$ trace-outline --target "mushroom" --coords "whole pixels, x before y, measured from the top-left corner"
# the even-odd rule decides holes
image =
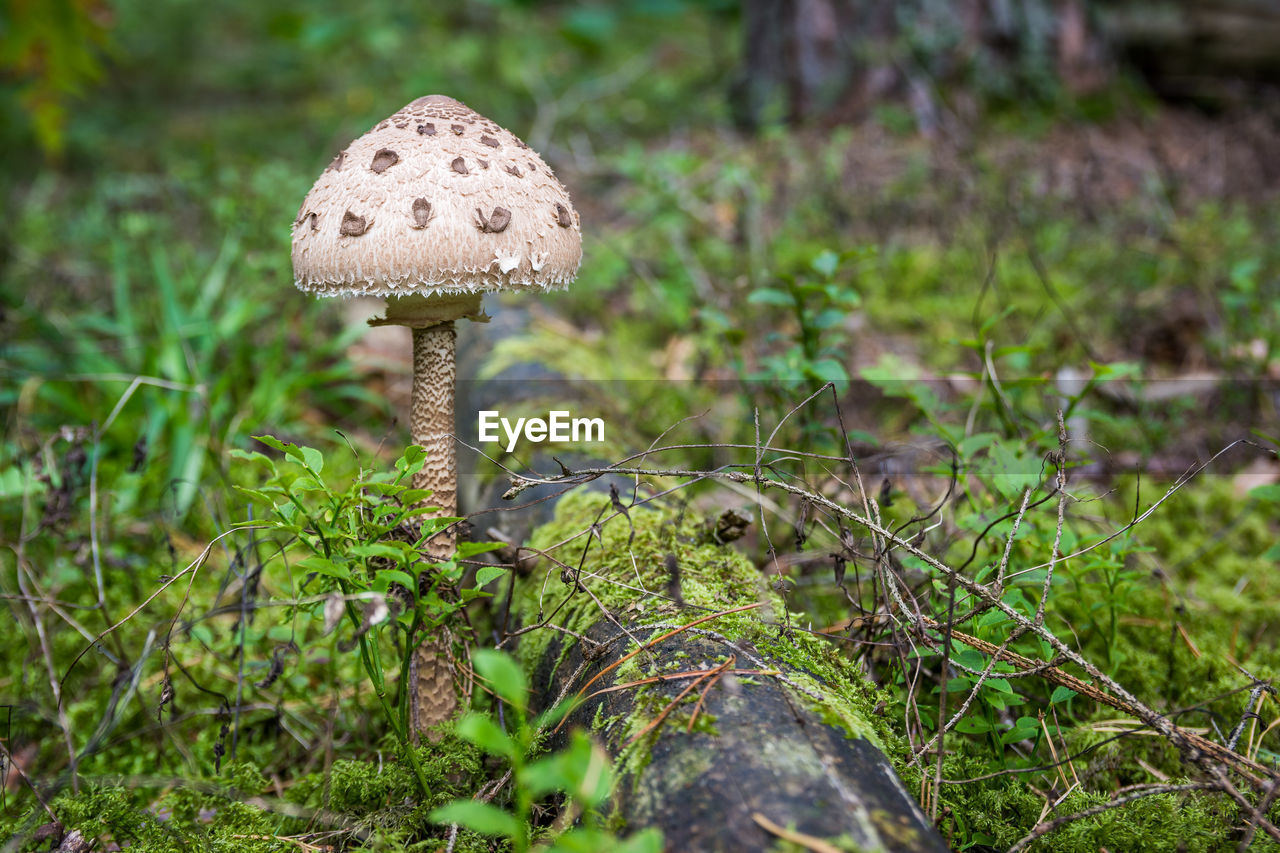
[[[386,317],[369,320],[371,325],[395,324],[412,327],[414,375],[410,419],[412,441],[428,450],[428,457],[413,486],[433,491],[428,502],[444,516],[456,515],[456,462],[454,442],[455,319],[486,320],[481,302],[483,292],[564,289],[575,277],[581,258],[581,224],[565,189],[541,159],[513,134],[450,97],[433,95],[416,99],[354,141],[324,170],[303,202],[292,230],[292,261],[297,288],[321,296],[386,296]],[[448,665],[449,639],[445,631],[420,645],[413,659],[413,729],[418,733],[452,716],[457,701]],[[428,542],[429,557],[446,560],[453,552],[454,536],[451,527]]]

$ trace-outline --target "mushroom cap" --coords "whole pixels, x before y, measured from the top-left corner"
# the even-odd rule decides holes
[[[566,190],[540,157],[518,137],[450,97],[435,95],[418,98],[352,142],[321,174],[302,204],[292,229],[292,258],[296,287],[320,295],[424,296],[522,289],[561,289],[574,279],[581,260],[581,223]]]

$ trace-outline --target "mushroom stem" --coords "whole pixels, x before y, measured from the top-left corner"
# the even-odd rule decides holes
[[[446,321],[429,327],[413,329],[413,352],[414,374],[410,420],[411,440],[428,451],[424,467],[414,476],[414,487],[429,489],[434,493],[426,502],[438,508],[442,516],[456,515],[456,455],[454,443],[454,404],[456,373],[455,357],[456,333],[453,321]],[[451,528],[434,536],[428,543],[428,552],[433,558],[444,559],[452,555],[455,537]]]
[[[454,416],[456,331],[452,320],[428,327],[413,329],[414,369],[410,423],[412,442],[425,448],[427,455],[424,466],[414,477],[414,488],[432,489],[433,494],[425,501],[445,516],[456,515],[456,456],[453,436]],[[443,624],[421,640],[411,659],[409,675],[411,728],[415,736],[438,740],[427,730],[453,717],[458,704],[451,668],[451,634]],[[455,532],[450,528],[438,533],[427,541],[427,553],[431,559],[447,560],[454,552]]]

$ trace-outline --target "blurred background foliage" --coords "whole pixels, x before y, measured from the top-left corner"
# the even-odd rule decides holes
[[[600,394],[620,452],[635,452],[689,412],[712,410],[672,440],[752,440],[751,409],[773,424],[809,392],[833,380],[847,403],[845,428],[904,524],[931,504],[954,456],[968,474],[964,509],[931,536],[939,552],[961,557],[1019,490],[1004,474],[1033,479],[1057,441],[1056,409],[1068,408],[1076,465],[1096,500],[1076,537],[1124,520],[1145,477],[1172,478],[1241,436],[1274,450],[1280,370],[1280,153],[1276,18],[1268,4],[969,0],[629,0],[579,3],[490,0],[451,3],[145,0],[5,0],[0,25],[0,179],[6,223],[0,258],[0,584],[15,617],[0,626],[14,760],[55,792],[67,786],[71,751],[88,779],[126,773],[143,792],[213,775],[220,744],[236,779],[301,803],[380,815],[392,850],[420,827],[383,811],[396,787],[371,788],[368,765],[391,736],[366,720],[375,705],[354,661],[327,640],[305,643],[284,676],[255,687],[298,634],[273,615],[295,592],[274,573],[279,545],[245,534],[219,539],[191,590],[173,586],[72,668],[77,653],[252,512],[234,487],[254,479],[229,453],[262,433],[323,447],[334,481],[391,463],[406,442],[408,348],[367,335],[364,308],[309,301],[291,287],[289,224],[314,177],[345,143],[414,97],[447,92],[519,134],[554,166],[582,213],[586,254],[578,283],[536,305],[503,303],[492,330],[473,334],[476,376],[500,376],[527,363],[576,379],[664,382],[664,394]],[[1226,726],[1236,661],[1262,679],[1276,672],[1274,516],[1274,457],[1235,451],[1136,539],[1079,570],[1053,619],[1150,696],[1210,703]],[[1003,784],[954,793],[956,845],[993,842],[1034,822],[1041,801]],[[1021,759],[1005,750],[1018,725],[1003,698],[976,707],[964,773]],[[846,600],[817,563],[795,558],[796,602],[822,624],[847,619]],[[1216,665],[1174,649],[1187,672],[1175,680],[1151,647],[1192,606]],[[126,806],[150,799],[109,790],[67,812],[118,815],[112,831],[167,838]],[[806,408],[776,442],[842,453],[838,424]],[[216,791],[179,804],[191,815],[212,807],[211,838],[244,832],[244,818]],[[36,818],[11,775],[4,809],[16,832]],[[688,465],[725,463],[729,452],[690,451]],[[1044,529],[1024,545],[1028,561],[1050,544]],[[1187,816],[1225,833],[1212,809]],[[179,619],[169,645],[158,644],[168,619]],[[164,684],[177,692],[156,723]],[[1140,753],[1170,774],[1176,761]]]

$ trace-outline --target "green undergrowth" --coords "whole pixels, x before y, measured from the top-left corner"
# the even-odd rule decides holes
[[[1046,610],[1046,625],[1147,705],[1220,744],[1243,719],[1253,683],[1273,684],[1280,674],[1279,619],[1276,609],[1275,486],[1247,489],[1232,477],[1205,476],[1174,492],[1156,511],[1107,547],[1059,563]],[[1020,839],[1040,821],[1103,804],[1126,786],[1193,782],[1185,759],[1166,741],[1121,712],[1036,680],[1007,680],[1000,694],[987,687],[948,739],[942,778],[964,784],[943,784],[940,828],[957,849],[980,844],[1002,849]],[[1065,825],[1029,847],[1032,851],[1163,850],[1212,851],[1236,848],[1243,818],[1234,802],[1217,793],[1185,792],[1153,796]],[[1146,508],[1165,494],[1166,485],[1129,479],[1069,509],[1061,551],[1070,554],[1125,526],[1137,507]],[[1274,715],[1274,699],[1265,699],[1258,718],[1243,727],[1237,749],[1274,767],[1279,757],[1275,732],[1262,732]],[[1011,566],[1039,562],[1054,528],[1051,510],[1047,521],[1031,513],[1021,527]],[[960,628],[996,641],[1007,633],[1008,624],[990,618]],[[1043,580],[1043,572],[1025,577],[1006,600],[1020,606]],[[952,710],[966,695],[973,678],[953,671],[949,688]],[[930,700],[920,699],[922,721],[932,732],[938,711],[935,686]],[[953,660],[981,668],[986,659],[971,650],[953,652]],[[1035,644],[1021,639],[1013,646],[1032,658],[1049,659]],[[922,790],[919,770],[904,772],[909,789]],[[1052,812],[1045,812],[1045,795],[1060,796],[1073,789]],[[1073,488],[1076,498],[1086,499],[1093,487],[1084,482]],[[1278,849],[1259,834],[1250,849]],[[1011,669],[997,663],[996,676]],[[1070,756],[1060,770],[1052,765]]]
[[[1030,846],[1037,853],[1096,853],[1099,849],[1134,851],[1184,851],[1194,853],[1235,849],[1233,826],[1238,818],[1238,810],[1223,798],[1190,793],[1153,795],[1095,816],[1069,823]],[[1019,841],[1042,816],[1045,800],[1018,778],[1007,777],[998,782],[979,785],[949,786],[946,799],[950,812],[941,825],[944,831],[963,832],[976,842],[1002,850]],[[1110,794],[1075,790],[1064,799],[1054,814],[1066,815],[1108,802]],[[946,778],[962,778],[981,764],[966,758],[949,759],[943,766]],[[1253,850],[1275,850],[1276,846],[1259,840]],[[1169,784],[1182,784],[1188,780],[1175,778]]]
[[[640,638],[649,641],[675,627],[705,616],[763,602],[762,608],[719,616],[698,626],[755,648],[766,663],[786,669],[789,678],[822,700],[801,693],[792,697],[853,737],[865,738],[887,753],[900,749],[899,737],[872,711],[881,696],[827,642],[802,631],[788,629],[784,604],[750,560],[732,548],[707,541],[703,520],[691,509],[631,507],[628,518],[611,510],[609,497],[582,490],[562,499],[554,521],[539,529],[531,540],[532,547],[549,551],[564,564],[583,567],[582,583],[590,587],[595,599],[558,580],[559,568],[545,559],[518,590],[515,606],[524,625],[533,624],[555,611],[554,623],[580,634],[602,619],[601,607],[609,609]],[[546,628],[525,636],[518,652],[528,669],[537,668],[561,633]],[[637,689],[637,714],[621,724],[626,738],[641,731],[666,702],[650,701],[646,688]],[[635,587],[667,593],[671,590],[668,554],[677,560],[683,608],[645,595]],[[652,674],[637,655],[611,674],[614,685]],[[644,764],[631,754],[623,759],[634,768]],[[581,536],[596,523],[596,534]],[[552,577],[545,585],[542,576],[550,570]],[[560,665],[568,647],[560,649]]]
[[[1275,604],[1280,592],[1275,551],[1275,511],[1280,503],[1237,494],[1239,488],[1228,477],[1209,477],[1170,498],[1166,511],[1156,513],[1134,530],[1131,550],[1121,567],[1125,574],[1113,600],[1119,614],[1115,631],[1109,633],[1090,612],[1097,613],[1101,590],[1087,576],[1064,586],[1051,603],[1062,624],[1075,628],[1083,652],[1143,699],[1170,710],[1191,708],[1182,723],[1204,726],[1211,717],[1224,727],[1240,715],[1244,696],[1236,692],[1250,682],[1244,671],[1261,680],[1280,678],[1280,647],[1275,640],[1280,624]],[[1133,480],[1117,484],[1116,519],[1123,524],[1126,503],[1131,509],[1136,485]],[[1152,498],[1150,484],[1142,489]]]
[[[265,778],[255,765],[240,761],[226,768],[221,778],[213,780],[143,777],[103,777],[87,781],[79,793],[64,792],[51,800],[50,807],[67,829],[78,829],[87,838],[102,838],[141,853],[185,853],[191,849],[261,853],[300,849],[297,839],[327,830],[349,850],[384,851],[433,851],[446,841],[447,830],[428,821],[429,812],[454,798],[470,796],[485,773],[480,751],[450,734],[439,743],[417,748],[419,761],[430,784],[431,796],[423,797],[411,767],[391,751],[369,760],[338,759],[326,770],[286,780]],[[0,825],[0,833],[15,839],[30,838],[32,830],[46,819],[43,811],[35,810]],[[482,837],[462,829],[454,850],[485,851],[491,849]],[[18,852],[46,849],[41,843],[29,840],[5,849]]]
[[[1248,700],[1249,676],[1272,682],[1280,672],[1280,650],[1275,645],[1273,501],[1267,488],[1246,495],[1230,477],[1209,477],[1182,488],[1111,550],[1061,564],[1047,610],[1048,625],[1138,697],[1177,722],[1220,741],[1238,720]],[[601,604],[561,580],[561,566],[544,559],[518,589],[515,605],[524,625],[555,611],[554,623],[580,634],[600,619],[600,605],[627,621],[644,641],[707,614],[764,601],[760,610],[723,616],[699,626],[754,645],[767,657],[814,676],[806,685],[827,693],[826,719],[881,745],[895,761],[910,791],[921,791],[920,771],[907,765],[899,711],[881,717],[870,711],[877,696],[890,695],[890,708],[901,708],[903,686],[887,694],[849,675],[854,665],[826,642],[799,631],[786,637],[775,624],[782,620],[782,601],[750,560],[733,549],[706,543],[699,518],[690,509],[632,507],[629,521],[603,495],[581,492],[565,497],[554,521],[537,531],[530,544],[576,570]],[[940,829],[958,850],[978,845],[1008,847],[1044,818],[1045,791],[1065,796],[1050,816],[1064,815],[1105,803],[1122,786],[1193,781],[1178,751],[1116,711],[1037,680],[995,678],[948,743],[943,778],[958,781],[1004,772],[991,778],[943,786]],[[1157,795],[1068,824],[1032,845],[1031,850],[1068,852],[1107,849],[1212,851],[1234,847],[1242,818],[1235,804],[1220,795],[1186,792]],[[1137,497],[1147,507],[1163,490],[1130,480],[1072,510],[1064,536],[1064,552],[1087,544],[1127,522]],[[635,714],[629,719],[596,718],[596,730],[626,738],[642,730],[668,701],[657,689],[638,687]],[[1027,519],[1014,549],[1014,566],[1033,563],[1053,533],[1052,509]],[[553,653],[561,633],[545,629],[525,636],[519,652],[528,669]],[[638,587],[670,595],[667,554],[677,557],[684,609],[638,591]],[[1260,724],[1245,730],[1242,746],[1264,763],[1277,760],[1270,739],[1259,742]],[[614,685],[655,674],[639,655],[611,674]],[[1060,753],[1073,756],[1060,774],[1047,766],[1053,758],[1036,722],[1040,713]],[[636,772],[646,765],[643,743],[621,757],[622,770]],[[998,620],[961,628],[996,640],[1005,628]],[[1030,597],[1044,574],[1020,579]],[[1044,658],[1035,644],[1020,640],[1024,654]],[[931,711],[922,696],[921,713],[936,715],[936,688]],[[1259,837],[1253,849],[1274,849]],[[581,535],[595,524],[598,536]]]

